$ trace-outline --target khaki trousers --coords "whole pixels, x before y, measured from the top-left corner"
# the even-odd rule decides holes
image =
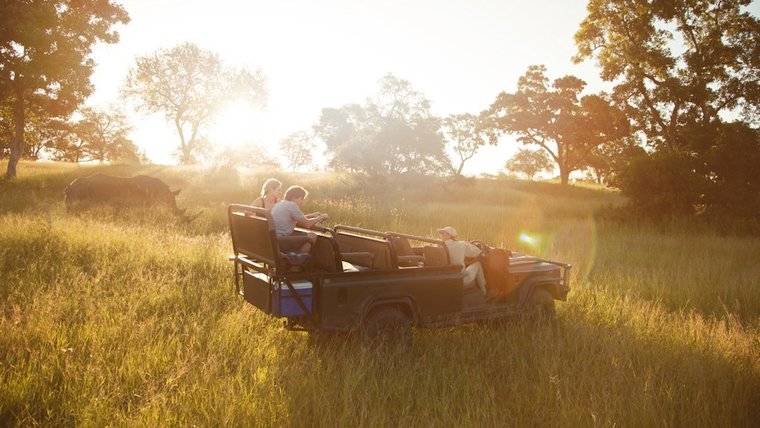
[[[464,284],[469,284],[476,280],[477,285],[485,295],[486,293],[486,283],[482,266],[479,261],[471,264],[464,269]]]

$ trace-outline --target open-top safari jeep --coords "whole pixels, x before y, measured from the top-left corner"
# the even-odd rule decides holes
[[[565,300],[570,289],[568,276],[570,265],[491,248],[475,241],[484,250],[481,259],[487,281],[487,296],[474,284],[464,284],[462,267],[450,265],[447,247],[439,240],[393,232],[383,232],[341,225],[330,228],[316,228],[317,241],[308,254],[280,252],[273,222],[268,210],[243,205],[232,205],[227,208],[234,252],[233,256],[236,288],[245,300],[269,315],[284,318],[287,329],[319,332],[340,331],[359,331],[365,343],[398,341],[411,344],[411,326],[428,327],[447,326],[493,319],[519,314],[545,319],[554,317],[554,300]]]

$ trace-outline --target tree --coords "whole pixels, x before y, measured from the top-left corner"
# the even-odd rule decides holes
[[[715,134],[708,137],[713,141],[704,158],[710,167],[709,184],[701,201],[707,205],[706,213],[718,216],[727,216],[760,219],[760,160],[760,131],[742,123],[729,123],[716,127]]]
[[[599,184],[608,184],[610,178],[615,172],[620,170],[626,166],[626,162],[630,159],[629,153],[639,144],[636,138],[631,137],[621,139],[610,143],[601,145],[593,149],[586,160],[586,167],[589,171],[593,181]]]
[[[28,104],[24,114],[25,121],[23,150],[21,154],[21,159],[37,160],[46,152],[54,151],[59,139],[70,131],[70,125],[66,119],[50,116],[48,112],[39,106]],[[0,158],[10,158],[10,149],[14,134],[12,105],[0,102]]]
[[[575,36],[578,49],[577,62],[593,57],[597,59],[603,79],[616,82],[613,97],[624,105],[637,129],[647,136],[649,144],[671,150],[688,149],[689,142],[679,130],[697,123],[704,125],[721,120],[721,114],[738,109],[742,111],[745,121],[757,124],[760,95],[760,21],[740,9],[749,4],[751,0],[691,0],[655,1],[645,5],[623,0],[590,0],[587,15]]]
[[[163,113],[165,118],[175,126],[179,138],[178,159],[182,164],[194,163],[204,141],[202,131],[223,103],[236,97],[241,97],[260,106],[265,106],[267,97],[265,79],[261,71],[251,72],[244,69],[237,70],[224,66],[218,55],[191,43],[186,43],[170,49],[161,49],[149,55],[137,57],[135,67],[129,70],[123,93],[126,97],[139,100],[138,109],[156,113]]]
[[[27,119],[27,125],[25,131],[25,150],[22,158],[38,160],[43,151],[48,151],[52,150],[60,139],[71,132],[71,127],[68,121],[58,118],[47,116],[44,111],[39,110],[36,112],[29,112],[25,115]]]
[[[518,174],[522,174],[527,178],[532,181],[537,173],[551,170],[553,166],[553,162],[548,156],[545,151],[540,151],[525,149],[520,149],[515,155],[506,162],[505,167],[507,170]]]
[[[487,138],[485,134],[481,129],[478,116],[467,113],[466,114],[452,115],[445,119],[442,126],[444,138],[459,158],[459,164],[456,168],[456,175],[461,175],[465,162],[475,156],[477,152],[485,143]]]
[[[39,107],[53,117],[66,117],[77,108],[90,93],[93,88],[89,80],[95,64],[90,57],[92,47],[96,42],[114,43],[118,41],[118,34],[110,28],[114,25],[129,22],[128,14],[121,6],[108,0],[92,1],[57,0],[30,0],[26,1],[3,1],[0,5],[0,98],[11,102],[13,134],[9,149],[10,154],[6,176],[12,178],[17,176],[17,164],[24,151],[27,109],[31,106]]]
[[[287,137],[280,141],[279,146],[281,152],[287,160],[289,168],[293,170],[297,170],[304,166],[310,165],[313,161],[313,156],[312,154],[316,147],[310,135],[306,132],[300,131],[291,134]]]
[[[367,101],[364,105],[350,104],[337,109],[333,108],[323,108],[318,124],[314,126],[315,133],[326,145],[328,153],[332,155],[330,166],[377,175],[386,175],[410,172],[419,173],[440,172],[448,168],[442,138],[439,132],[439,120],[430,113],[430,103],[425,96],[414,89],[409,82],[390,74],[380,79],[378,92],[375,98]]]
[[[67,122],[65,124],[65,128],[62,128],[56,138],[52,140],[52,143],[49,148],[52,152],[55,160],[77,163],[87,159],[85,144],[82,140],[77,137],[73,129],[73,125]]]
[[[692,173],[696,165],[693,159],[678,152],[666,151],[656,152],[650,155],[641,149],[637,155],[630,159],[626,167],[619,171],[611,182],[614,186],[624,190],[627,197],[631,200],[636,216],[650,216],[656,218],[661,218],[671,215],[677,215],[693,214],[695,205],[699,202],[698,195],[704,191],[707,184],[703,177]]]
[[[102,163],[107,160],[122,160],[135,161],[139,159],[136,145],[127,137],[131,129],[123,113],[116,108],[112,108],[108,111],[92,108],[85,108],[81,110],[82,118],[74,127],[77,137],[81,140],[84,151],[91,160],[96,160]]]
[[[4,159],[10,157],[10,143],[13,137],[13,118],[11,106],[4,102],[5,100],[0,99],[0,159]]]
[[[745,212],[743,204],[749,204],[760,191],[741,162],[726,154],[739,151],[744,159],[758,158],[757,133],[750,130],[760,124],[760,20],[741,9],[750,4],[750,0],[681,0],[640,3],[621,0],[590,0],[587,15],[575,36],[578,52],[576,62],[594,57],[601,68],[602,78],[615,84],[612,96],[631,118],[636,131],[644,136],[653,153],[637,158],[616,182],[635,204],[652,208],[652,214],[664,213],[669,205],[672,213],[702,212],[721,207],[723,211]],[[649,190],[643,183],[653,181],[646,174],[654,174],[673,184],[665,187],[690,194],[673,194],[656,207],[644,200]],[[744,182],[731,190],[732,199],[713,197],[726,181],[735,181],[734,168],[725,169],[725,159],[734,159],[727,163],[739,165]],[[735,189],[744,189],[743,197],[736,197]]]
[[[551,85],[545,74],[546,68],[542,66],[530,66],[525,74],[519,78],[517,91],[513,94],[501,93],[485,115],[489,118],[493,128],[505,132],[516,134],[519,141],[525,144],[534,144],[544,149],[558,165],[562,185],[567,185],[570,172],[583,167],[592,150],[604,144],[608,144],[625,137],[629,134],[628,122],[624,114],[613,106],[603,95],[588,95],[581,98],[580,94],[585,86],[585,82],[574,76],[567,76],[557,79]]]

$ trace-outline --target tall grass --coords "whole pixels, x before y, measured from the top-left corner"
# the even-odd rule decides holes
[[[108,166],[80,169],[63,164],[22,164],[19,180],[0,182],[0,425],[168,425],[343,426],[347,425],[478,426],[484,425],[549,426],[754,426],[760,415],[760,291],[758,287],[760,239],[711,233],[669,232],[596,220],[594,209],[622,203],[616,193],[501,180],[449,185],[422,178],[376,183],[341,175],[278,175],[285,183],[303,183],[311,192],[307,208],[330,212],[332,222],[424,234],[451,223],[465,236],[574,264],[570,301],[558,304],[558,323],[541,329],[516,321],[416,331],[413,351],[377,354],[362,350],[355,341],[341,337],[319,342],[305,334],[284,331],[279,323],[235,298],[227,254],[231,251],[224,210],[227,203],[250,201],[268,172],[236,174],[198,169]],[[178,204],[201,215],[192,225],[179,224],[163,213],[119,212],[105,208],[67,214],[62,205],[62,190],[77,174],[97,171],[123,174],[150,173],[183,190]]]

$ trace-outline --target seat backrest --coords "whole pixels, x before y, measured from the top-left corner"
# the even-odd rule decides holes
[[[397,256],[412,256],[416,255],[409,241],[406,237],[398,236],[389,234],[388,238],[391,242],[395,250]]]
[[[264,209],[241,205],[229,205],[228,210],[228,217],[235,255],[242,254],[253,260],[264,262],[273,266],[277,266],[279,259],[279,252],[274,224],[270,212]]]
[[[423,246],[424,264],[427,267],[431,267],[446,266],[450,264],[447,246]]]
[[[338,272],[343,270],[340,253],[337,244],[332,236],[318,234],[316,244],[312,250],[312,264],[314,269],[318,271],[331,272]]]
[[[388,269],[396,269],[397,265],[390,242],[384,239],[377,238],[359,235],[343,231],[337,231],[337,242],[341,253],[364,252],[371,253],[374,255],[372,268],[381,270]]]

